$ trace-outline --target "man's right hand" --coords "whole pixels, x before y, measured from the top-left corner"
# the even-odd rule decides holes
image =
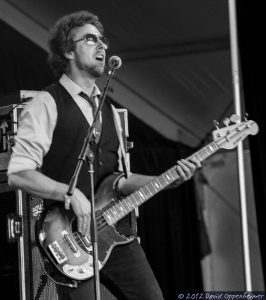
[[[25,170],[15,173],[9,174],[8,179],[9,184],[12,188],[16,188],[21,189],[27,192],[32,195],[45,199],[51,199],[59,201],[63,201],[63,197],[68,187],[66,184],[58,182],[50,178],[36,170]],[[74,193],[70,198],[71,206],[77,218],[78,231],[82,234],[90,237],[91,210],[91,205],[89,200],[85,196],[79,189],[75,189]]]
[[[91,215],[91,203],[79,189],[75,189],[74,193],[73,194],[70,199],[71,206],[77,218],[77,228],[80,233],[87,236],[88,237],[90,237],[90,233]]]

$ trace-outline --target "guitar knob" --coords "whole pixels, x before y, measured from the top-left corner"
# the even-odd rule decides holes
[[[216,119],[215,121],[214,119],[213,124],[216,128],[218,131],[219,127],[219,123]]]
[[[248,116],[250,116],[246,113],[245,112],[244,121],[248,121]]]
[[[223,121],[223,124],[228,127],[229,126],[230,120],[229,118],[225,118]]]
[[[78,273],[83,274],[87,271],[84,269],[86,268],[82,267],[80,269],[79,267]]]
[[[233,114],[230,118],[231,122],[236,123],[240,120],[240,118],[237,114]]]

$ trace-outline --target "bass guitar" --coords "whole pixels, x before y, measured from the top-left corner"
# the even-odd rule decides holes
[[[59,272],[70,279],[79,280],[85,280],[94,276],[93,267],[93,251],[91,242],[89,237],[81,235],[76,229],[76,219],[74,213],[70,210],[66,210],[60,206],[56,206],[44,211],[37,223],[36,237],[42,254]],[[132,241],[135,237],[126,237],[119,234],[116,230],[114,225],[121,219],[131,212],[136,208],[161,191],[178,179],[178,175],[176,171],[176,165],[169,169],[138,190],[131,194],[120,199],[116,199],[113,193],[113,187],[118,175],[113,174],[105,179],[100,185],[96,192],[95,199],[97,231],[98,231],[98,262],[100,270],[105,265],[112,251],[115,246],[128,243]],[[254,121],[246,120],[216,130],[212,132],[213,141],[189,157],[194,158],[201,162],[216,152],[221,149],[232,149],[236,147],[240,141],[244,140],[249,135],[255,135],[258,131],[258,126]]]

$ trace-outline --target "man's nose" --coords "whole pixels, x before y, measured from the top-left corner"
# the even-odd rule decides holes
[[[98,39],[98,47],[96,48],[101,49],[107,50],[108,48],[108,46],[100,39]]]

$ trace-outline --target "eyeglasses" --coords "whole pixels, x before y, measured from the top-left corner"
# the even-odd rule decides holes
[[[91,46],[96,45],[100,40],[108,49],[109,45],[109,42],[105,36],[96,35],[94,34],[88,33],[81,38],[77,40],[74,40],[75,43],[85,40],[86,44],[90,45]]]

